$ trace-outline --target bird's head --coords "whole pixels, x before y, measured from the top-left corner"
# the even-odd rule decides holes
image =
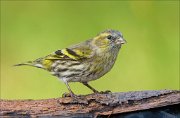
[[[93,39],[94,44],[99,47],[101,48],[105,48],[110,47],[108,48],[115,47],[119,47],[123,44],[127,42],[126,41],[123,37],[122,33],[116,30],[106,30],[100,33],[95,37]]]

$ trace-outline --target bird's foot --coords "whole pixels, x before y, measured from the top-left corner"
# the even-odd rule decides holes
[[[69,97],[71,98],[70,103],[75,103],[88,104],[88,102],[85,98],[84,96],[80,95],[77,96],[77,95],[70,93],[65,93],[61,96],[64,98]],[[62,103],[66,103],[63,101],[59,102]]]
[[[66,93],[66,92],[62,94],[63,99],[64,98],[67,97],[71,97],[70,93]]]
[[[102,94],[106,94],[113,93],[109,90],[106,90],[107,91],[94,92],[97,93]]]
[[[78,98],[78,96],[72,93],[66,93],[66,92],[62,94],[62,95],[63,98],[67,97]]]

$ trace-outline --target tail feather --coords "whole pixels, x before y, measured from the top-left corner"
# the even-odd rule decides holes
[[[28,61],[28,62],[16,64],[13,66],[24,66],[24,65],[36,67],[41,68],[43,68],[42,64],[37,63],[34,61]]]
[[[25,65],[32,66],[32,64],[33,66],[32,61],[28,61],[28,62],[16,64],[13,66],[21,66]]]

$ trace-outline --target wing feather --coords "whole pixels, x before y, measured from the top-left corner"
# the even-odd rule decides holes
[[[44,59],[49,60],[78,60],[76,61],[81,60],[85,59],[90,58],[92,57],[94,53],[93,54],[92,46],[91,46],[89,41],[88,41],[72,46],[71,47],[59,50],[56,51],[49,55]]]

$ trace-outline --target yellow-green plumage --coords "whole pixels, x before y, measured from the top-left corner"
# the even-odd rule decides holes
[[[75,96],[74,95],[70,88],[68,84],[68,82],[80,82],[82,83],[91,89],[95,92],[97,92],[95,89],[88,85],[88,82],[99,78],[105,74],[109,71],[110,71],[114,64],[120,48],[121,44],[125,43],[125,41],[121,33],[115,30],[106,30],[95,37],[79,44],[72,46],[69,47],[64,49],[58,50],[46,56],[26,63],[18,64],[19,65],[28,65],[37,67],[42,68],[50,72],[55,76],[56,76],[64,82],[67,86],[71,94],[71,96]]]

